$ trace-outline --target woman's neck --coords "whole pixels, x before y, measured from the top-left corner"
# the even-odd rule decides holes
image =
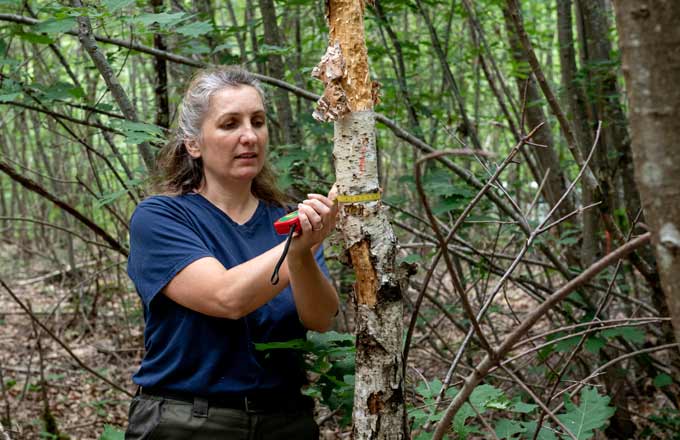
[[[251,181],[246,185],[230,185],[227,187],[204,181],[201,187],[196,191],[229,216],[231,219],[240,224],[247,222],[253,215],[258,205],[258,200],[251,192]]]

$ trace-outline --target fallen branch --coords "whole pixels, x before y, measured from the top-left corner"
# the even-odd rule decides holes
[[[130,397],[133,397],[133,394],[118,385],[88,366],[58,337],[35,316],[27,306],[23,303],[6,283],[0,277],[0,283],[17,304],[22,308],[35,323],[39,326],[69,354],[72,359],[82,368],[101,380],[108,384],[115,389],[125,394]]]

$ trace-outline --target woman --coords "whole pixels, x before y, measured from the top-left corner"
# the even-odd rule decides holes
[[[126,439],[218,439],[318,439],[318,429],[312,416],[313,402],[299,393],[306,379],[299,355],[291,350],[257,351],[254,343],[304,338],[306,330],[328,331],[338,307],[337,294],[329,280],[320,245],[333,229],[336,210],[331,198],[312,193],[298,207],[302,232],[293,238],[276,286],[269,281],[284,248],[284,237],[276,234],[272,223],[286,213],[284,195],[277,189],[266,159],[268,136],[263,90],[249,73],[236,67],[200,71],[188,87],[180,110],[177,137],[163,150],[159,162],[163,195],[148,198],[137,207],[130,221],[130,252],[128,272],[142,300],[145,320],[145,357],[133,380],[141,387],[131,405]]]

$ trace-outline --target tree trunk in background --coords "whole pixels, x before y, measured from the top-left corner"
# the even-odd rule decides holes
[[[216,29],[215,12],[211,0],[193,0],[194,6],[201,20],[208,20]],[[214,50],[217,46],[215,38],[209,33],[202,36],[211,50],[210,53],[210,57],[213,63],[217,63],[218,57]]]
[[[156,74],[156,81],[154,90],[156,101],[156,115],[155,124],[168,129],[170,123],[170,115],[168,95],[168,88],[167,63],[165,59],[161,57],[154,57],[154,66]],[[159,31],[154,34],[154,48],[164,51],[167,50],[164,40]],[[160,13],[163,9],[163,0],[152,0],[151,4],[155,13]]]
[[[353,439],[404,439],[408,437],[404,402],[402,352],[402,290],[395,266],[396,238],[379,200],[359,203],[341,203],[338,225],[343,234],[344,242],[356,274],[356,281],[354,290],[356,309],[356,368],[353,419]],[[325,83],[325,92],[314,115],[317,119],[335,121],[334,151],[337,185],[340,200],[343,196],[379,193],[378,171],[373,106],[376,98],[370,78],[367,51],[364,39],[364,2],[360,0],[331,0],[326,3],[329,28],[329,45],[326,53],[312,74]]]
[[[566,191],[566,180],[559,162],[548,118],[542,109],[542,96],[537,87],[532,75],[529,71],[526,101],[526,124],[530,130],[541,123],[545,124],[536,133],[533,138],[534,142],[547,146],[547,148],[529,147],[532,155],[536,157],[542,176],[550,168],[550,174],[543,190],[543,198],[553,207]],[[527,61],[523,50],[514,30],[508,11],[504,7],[505,24],[512,55],[516,62],[527,65]],[[554,220],[566,215],[574,210],[574,202],[572,198],[567,197],[556,212]],[[520,98],[524,92],[526,81],[520,78],[516,78]]]
[[[574,132],[580,146],[588,148],[593,142],[588,123],[588,115],[586,109],[586,101],[583,91],[577,81],[577,70],[572,27],[572,0],[557,0],[558,39],[560,50],[560,61],[561,77],[565,92],[569,118],[574,128]],[[581,257],[583,266],[587,267],[596,260],[598,249],[598,239],[597,235],[599,219],[597,210],[590,209],[583,212],[583,230],[581,248]],[[592,191],[582,182],[582,204],[586,206],[595,202]],[[581,151],[585,156],[589,151]]]
[[[640,207],[639,195],[634,180],[633,163],[627,121],[619,98],[620,94],[617,85],[617,67],[611,57],[612,49],[609,33],[610,24],[604,0],[578,0],[582,22],[582,28],[584,44],[583,49],[588,81],[589,98],[594,108],[592,124],[593,128],[599,119],[603,122],[602,137],[602,147],[596,151],[601,182],[605,183],[604,193],[609,198],[612,211],[618,206],[625,207],[628,217],[628,223],[633,221]]]
[[[680,1],[654,2],[653,8],[649,3],[630,0],[615,0],[616,18],[623,63],[623,70],[630,103],[630,122],[635,173],[647,222],[652,232],[653,246],[662,287],[665,293],[676,340],[680,342],[680,164],[677,143],[680,138],[680,125],[676,122],[680,111],[680,88],[676,85],[680,74]],[[680,379],[676,370],[676,381]]]
[[[279,123],[282,131],[281,136],[282,142],[286,144],[299,144],[301,139],[300,132],[294,121],[292,109],[288,93],[286,90],[277,87],[274,92],[274,102],[276,109]],[[275,6],[273,0],[258,0],[264,27],[264,43],[269,46],[284,47],[284,42],[281,36],[277,22]],[[273,77],[278,79],[285,80],[285,69],[283,57],[278,54],[270,54],[267,58],[268,74]]]

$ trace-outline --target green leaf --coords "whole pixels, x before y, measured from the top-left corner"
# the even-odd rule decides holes
[[[316,345],[340,344],[345,345],[349,345],[353,346],[355,339],[354,335],[347,333],[341,333],[334,331],[324,332],[326,333],[308,332],[308,340]]]
[[[0,93],[0,102],[10,102],[17,98],[21,94],[19,93]]]
[[[44,93],[43,97],[48,100],[63,100],[71,98],[76,98],[80,99],[85,97],[85,93],[82,88],[73,85],[68,83],[62,82],[58,82],[51,85],[43,91]]]
[[[602,338],[595,336],[591,336],[586,340],[584,345],[585,349],[591,353],[596,354],[606,345],[606,341]]]
[[[629,342],[634,343],[643,343],[645,340],[645,336],[644,332],[640,329],[632,326],[627,326],[629,327],[624,327],[608,329],[601,332],[601,335],[606,338],[622,337]]]
[[[463,204],[460,199],[452,198],[442,198],[432,209],[433,214],[437,215],[445,213],[461,207]]]
[[[35,32],[53,34],[66,32],[71,30],[75,27],[76,23],[76,19],[72,17],[66,17],[64,18],[56,18],[48,19],[33,26],[32,28]]]
[[[239,48],[237,44],[232,42],[228,42],[228,43],[221,44],[215,47],[213,51],[213,54],[218,53],[224,50],[234,49]]]
[[[508,405],[504,405],[505,410],[509,406],[509,402],[501,390],[487,384],[483,384],[476,387],[471,394],[468,400],[470,402],[463,405],[454,418],[453,425],[453,429],[461,438],[465,438],[478,429],[471,426],[465,426],[468,418],[475,417],[477,413],[482,414],[488,409],[492,409],[500,405],[504,402],[508,402]],[[450,389],[446,394],[453,398],[458,391],[454,389]]]
[[[311,344],[307,341],[303,339],[296,339],[282,342],[255,343],[254,342],[255,350],[262,351],[276,349],[291,349],[306,350],[310,348]]]
[[[290,49],[286,47],[272,45],[264,44],[258,50],[258,56],[280,55],[284,56],[290,54]]]
[[[428,399],[432,399],[436,397],[439,393],[443,385],[439,379],[435,379],[428,383],[430,384],[424,382],[419,384],[415,391],[420,395],[427,400]]]
[[[210,22],[205,21],[201,22],[195,22],[184,25],[177,28],[176,32],[189,37],[197,37],[208,33],[213,31],[214,29],[213,25]]]
[[[417,254],[411,254],[400,260],[403,262],[410,264],[421,262],[423,259],[421,255]]]
[[[126,189],[122,189],[108,193],[106,193],[99,197],[96,204],[97,207],[101,207],[109,204],[114,202],[127,193],[129,191]]]
[[[546,423],[544,423],[541,428],[537,437],[537,440],[558,440],[558,438],[555,434],[553,430],[548,427]],[[537,429],[537,424],[536,420],[531,422],[525,422],[521,424],[526,428],[525,434],[527,435],[523,438],[529,439],[533,439],[535,433]]]
[[[164,12],[160,13],[149,13],[141,14],[131,19],[132,23],[138,23],[147,26],[157,23],[162,26],[168,26],[175,25],[189,18],[186,14],[182,12],[172,13],[167,13]]]
[[[663,373],[661,373],[655,377],[653,381],[653,385],[658,388],[661,388],[672,384],[674,382],[673,381],[670,375]]]
[[[104,430],[102,434],[99,438],[99,440],[124,440],[125,434],[124,432],[110,425],[105,425]]]
[[[482,384],[475,388],[470,396],[469,400],[480,413],[484,413],[484,409],[495,409],[494,407],[504,402],[509,402],[501,390],[487,384]],[[508,404],[503,407],[504,410],[510,405]]]
[[[495,430],[496,436],[501,440],[505,439],[509,439],[517,434],[526,432],[526,428],[519,422],[507,419],[501,419],[496,423]]]
[[[136,0],[103,0],[103,4],[109,11],[113,12],[128,6],[135,3]]]
[[[112,125],[122,131],[128,144],[140,144],[147,141],[159,143],[164,141],[163,129],[161,127],[151,124],[140,122],[135,122],[127,120],[122,120],[118,119],[111,122]]]
[[[510,409],[510,411],[526,414],[531,412],[536,409],[539,405],[526,403],[519,400],[514,402],[514,404]]]
[[[23,33],[25,32],[21,32],[16,35],[21,39],[30,43],[41,44],[49,44],[54,43],[55,40],[46,35],[33,33],[29,32]]]
[[[573,336],[575,337],[568,338],[560,341],[555,344],[556,351],[561,352],[568,352],[572,351],[579,341],[581,336]]]
[[[609,419],[615,412],[615,408],[608,405],[610,401],[609,397],[599,395],[596,389],[591,387],[583,390],[580,396],[580,405],[576,406],[565,396],[565,405],[567,412],[556,417],[580,440],[589,439],[594,436],[594,430],[604,427],[607,423]]]

